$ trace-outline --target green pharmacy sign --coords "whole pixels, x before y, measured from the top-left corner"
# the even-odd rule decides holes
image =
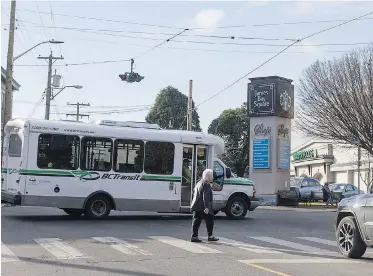
[[[317,150],[312,149],[310,150],[300,151],[293,153],[293,160],[300,160],[314,158],[318,157],[317,152]]]

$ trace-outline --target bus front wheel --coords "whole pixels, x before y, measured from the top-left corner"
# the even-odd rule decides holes
[[[91,198],[88,201],[85,207],[84,215],[88,218],[93,219],[102,219],[108,216],[111,210],[111,206],[110,201],[108,197],[104,195],[96,195]]]

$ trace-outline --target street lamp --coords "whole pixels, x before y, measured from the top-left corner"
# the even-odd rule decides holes
[[[84,87],[80,85],[67,85],[69,86],[65,86],[60,89],[57,93],[58,94],[56,94],[51,97],[51,101],[52,100],[62,92],[65,88],[70,88],[81,89]]]
[[[48,43],[53,44],[60,44],[64,43],[63,41],[59,41],[52,39],[53,40],[49,40],[47,41],[41,42],[37,44],[31,48],[17,56],[13,58],[13,62],[17,59],[24,55],[33,49],[40,45]]]

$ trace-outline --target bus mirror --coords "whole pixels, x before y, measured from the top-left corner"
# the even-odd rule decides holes
[[[231,178],[231,168],[227,167],[226,170],[226,178]]]

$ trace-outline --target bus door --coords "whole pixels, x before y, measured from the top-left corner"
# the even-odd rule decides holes
[[[202,177],[202,173],[207,167],[207,160],[208,162],[207,153],[207,146],[193,145],[184,145],[183,148],[182,176],[181,195],[181,207],[190,207],[193,195],[193,190],[196,184]]]
[[[4,182],[1,188],[9,192],[15,193],[19,191],[19,173],[21,162],[21,158],[23,138],[23,130],[17,130],[12,130],[7,138],[8,139],[4,139],[4,150],[3,154],[5,155],[2,171],[4,172]]]

